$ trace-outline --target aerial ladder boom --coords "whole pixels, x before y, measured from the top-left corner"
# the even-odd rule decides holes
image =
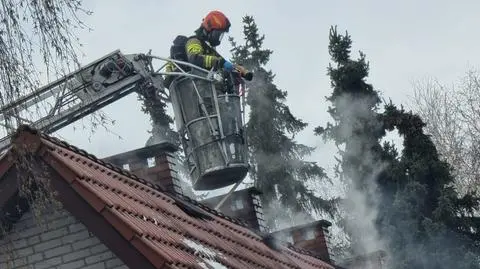
[[[4,151],[9,147],[13,133],[20,124],[27,124],[44,133],[50,134],[134,92],[148,91],[150,97],[153,91],[155,97],[172,103],[178,133],[184,149],[194,190],[210,190],[234,184],[233,188],[217,207],[221,205],[241,183],[248,171],[247,145],[245,123],[245,95],[239,92],[245,87],[244,82],[240,76],[250,81],[252,73],[248,79],[239,72],[223,73],[219,71],[207,70],[186,62],[144,54],[122,54],[119,49],[51,83],[0,107],[0,126],[5,127],[0,137],[0,151]],[[164,75],[176,77],[167,92],[164,86]],[[168,62],[172,63],[177,67],[175,72],[162,71]],[[162,66],[155,71],[152,60],[163,62]]]
[[[45,133],[52,133],[78,120],[135,91],[142,90],[152,90],[156,92],[163,91],[163,80],[161,73],[155,74],[151,62],[152,58],[144,54],[131,54],[125,55],[117,50],[57,80],[0,108],[0,125],[5,128],[3,136],[0,140],[0,152],[8,147],[12,133],[19,124],[28,124]]]

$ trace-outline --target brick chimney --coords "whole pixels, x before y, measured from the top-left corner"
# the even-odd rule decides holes
[[[347,259],[339,264],[340,266],[347,269],[382,269],[386,268],[385,263],[386,256],[387,256],[385,251],[380,250],[374,252],[362,255],[357,256]]]
[[[218,210],[229,217],[230,217],[239,219],[248,224],[253,229],[264,232],[268,230],[264,220],[264,216],[260,199],[261,192],[253,187],[233,192]],[[201,203],[213,208],[220,202],[225,195],[218,196],[202,200]]]
[[[328,229],[332,224],[325,220],[321,220],[303,225],[296,226],[274,232],[271,234],[276,238],[281,241],[287,242],[293,245],[294,247],[306,250],[320,257],[324,261],[328,263],[332,263],[330,255],[327,242],[328,234],[329,233]]]
[[[139,177],[149,181],[154,184],[160,185],[172,192],[180,194],[183,194],[180,181],[175,168],[176,163],[174,154],[178,149],[174,144],[167,142],[163,142],[161,143],[152,145],[108,157],[103,159],[104,161],[109,162],[133,173]]]

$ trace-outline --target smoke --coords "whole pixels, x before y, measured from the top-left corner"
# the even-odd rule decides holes
[[[253,105],[257,112],[255,115],[258,118],[254,119],[259,122],[271,122],[272,118],[272,114],[274,109],[278,109],[273,102],[275,102],[274,98],[281,97],[274,91],[279,91],[273,83],[269,77],[270,74],[264,69],[258,69],[255,73],[255,75],[251,82],[247,82],[247,99],[249,102],[249,106],[246,107],[247,108],[246,113],[250,113]],[[284,101],[282,100],[278,100],[279,102]]]
[[[346,230],[351,236],[353,254],[358,255],[366,254],[381,250],[385,251],[387,255],[386,262],[390,268],[402,268],[407,265],[417,268],[457,268],[464,259],[478,261],[478,258],[469,258],[463,251],[467,251],[464,247],[466,241],[462,242],[462,236],[451,231],[443,224],[424,218],[419,218],[423,213],[421,204],[425,201],[425,197],[428,193],[425,186],[417,182],[410,182],[403,191],[395,193],[392,205],[388,205],[389,211],[382,209],[381,213],[387,222],[382,224],[381,228],[376,225],[379,221],[379,213],[385,199],[378,190],[377,180],[389,164],[380,160],[372,149],[373,145],[379,146],[378,137],[374,136],[375,132],[381,130],[382,124],[377,118],[377,114],[373,109],[374,99],[368,97],[354,96],[346,94],[335,99],[338,114],[340,118],[340,125],[336,134],[338,139],[346,142],[343,154],[343,176],[346,177],[345,196],[342,207],[347,216],[343,224]],[[442,197],[442,203],[449,204],[448,197]],[[424,230],[418,229],[419,221]],[[388,236],[383,238],[379,234]],[[449,250],[444,250],[447,245]]]
[[[379,250],[385,250],[386,246],[385,242],[381,240],[380,236],[375,224],[378,214],[378,209],[379,201],[378,197],[374,194],[375,186],[373,182],[376,177],[382,170],[381,168],[367,180],[371,183],[367,190],[353,187],[348,189],[345,199],[341,205],[348,215],[344,223],[346,229],[353,238],[354,242],[351,247],[354,254],[359,254],[370,253]]]
[[[263,209],[265,214],[269,216],[274,222],[274,227],[275,225],[276,230],[280,230],[291,227],[301,225],[303,225],[311,222],[315,220],[308,214],[300,212],[295,212],[291,209],[287,208],[278,200],[272,200],[268,205],[264,205]]]
[[[354,254],[363,254],[386,249],[386,242],[381,240],[375,224],[378,214],[378,210],[380,203],[380,199],[377,190],[376,178],[383,172],[387,165],[376,158],[372,150],[373,145],[378,142],[375,138],[370,135],[364,135],[364,130],[373,131],[382,127],[382,123],[377,120],[375,111],[373,109],[376,102],[376,97],[344,94],[335,99],[335,103],[337,112],[340,116],[340,125],[336,134],[340,141],[345,140],[346,144],[343,149],[339,149],[343,152],[343,176],[346,183],[344,191],[345,193],[345,198],[341,204],[341,208],[347,216],[343,222],[346,231],[350,236],[352,240],[351,248]]]
[[[285,102],[287,96],[285,92],[277,88],[272,79],[271,74],[262,68],[255,72],[254,79],[247,84],[250,89],[248,93],[249,105],[247,109],[254,112],[250,118],[253,124],[254,131],[260,134],[252,139],[255,147],[255,161],[261,165],[257,173],[273,177],[266,182],[260,182],[263,193],[274,197],[265,197],[269,204],[264,204],[265,213],[270,226],[281,229],[286,227],[305,224],[315,220],[309,212],[303,213],[288,208],[278,200],[286,192],[291,193],[295,191],[302,192],[301,187],[295,187],[299,182],[289,184],[286,177],[291,176],[294,180],[303,181],[302,173],[297,173],[293,170],[300,169],[306,160],[302,149],[303,145],[294,140],[297,134],[303,131],[301,120],[291,115],[288,106]],[[317,177],[301,183],[308,189],[316,191],[316,186],[311,187],[307,185],[316,185]],[[283,135],[293,140],[286,141],[284,145],[279,145],[271,142],[281,140]],[[298,207],[294,197],[285,197],[293,207]],[[298,204],[306,204],[305,197],[297,198]],[[278,151],[267,150],[278,146]],[[268,149],[263,152],[262,148]]]

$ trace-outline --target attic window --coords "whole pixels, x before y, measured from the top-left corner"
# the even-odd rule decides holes
[[[304,240],[311,240],[315,239],[316,235],[315,230],[311,229],[309,229],[305,231],[304,232],[303,234]]]
[[[151,158],[147,158],[147,165],[149,168],[154,167],[156,166],[156,162],[154,157],[149,157]]]
[[[128,163],[124,164],[123,163],[123,168],[124,170],[128,170],[129,172],[130,168],[130,167]]]
[[[240,210],[244,208],[244,206],[243,199],[239,198],[235,199],[231,205],[231,209],[234,210]]]

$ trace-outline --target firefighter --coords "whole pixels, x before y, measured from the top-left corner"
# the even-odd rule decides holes
[[[208,13],[193,36],[188,37],[181,35],[176,37],[170,50],[170,58],[190,63],[208,70],[212,69],[216,71],[222,69],[227,72],[235,70],[239,72],[245,79],[252,80],[252,73],[247,71],[245,68],[239,65],[235,65],[221,56],[215,49],[221,42],[224,35],[228,32],[231,25],[229,20],[222,12],[214,10]],[[166,67],[167,72],[177,71],[173,63],[169,62]],[[164,85],[168,88],[173,80],[173,76],[166,76]],[[179,64],[182,69],[187,72],[191,69],[187,66]]]

